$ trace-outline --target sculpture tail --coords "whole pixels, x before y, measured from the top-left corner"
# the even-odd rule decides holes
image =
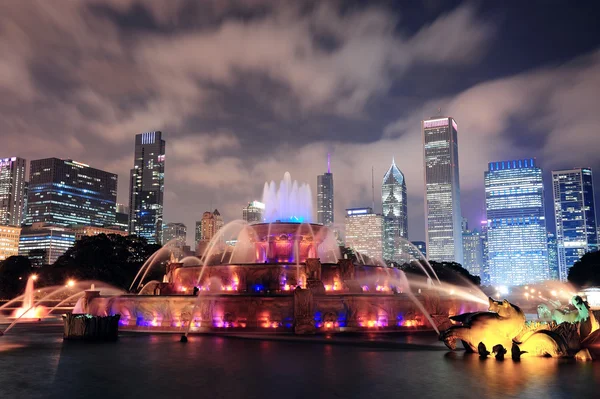
[[[533,356],[542,356],[559,357],[567,354],[567,346],[563,339],[559,335],[547,330],[542,330],[533,334],[518,346],[521,353]]]

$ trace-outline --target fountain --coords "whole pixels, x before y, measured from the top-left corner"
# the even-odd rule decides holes
[[[0,306],[0,320],[2,319],[3,313],[12,310],[11,316],[7,318],[11,321],[4,330],[0,330],[0,336],[6,334],[19,323],[23,322],[40,321],[46,318],[57,317],[52,313],[56,310],[66,311],[73,313],[86,313],[84,309],[91,297],[101,293],[95,290],[96,284],[106,296],[118,296],[125,291],[113,287],[105,283],[97,281],[80,281],[68,280],[65,285],[57,286],[49,286],[34,290],[34,282],[38,278],[34,275],[29,277],[24,294],[17,297]],[[16,309],[10,306],[18,303],[22,304]],[[72,303],[78,298],[77,303]]]
[[[29,276],[26,284],[26,288],[24,293],[21,307],[15,310],[12,316],[17,319],[28,320],[37,320],[43,318],[47,313],[47,309],[43,306],[34,306],[34,283],[37,279],[37,275],[33,274]]]
[[[136,331],[157,331],[183,334],[235,330],[265,330],[306,334],[322,332],[365,331],[409,331],[421,329],[437,330],[441,320],[449,324],[448,317],[465,310],[480,310],[487,300],[481,293],[471,293],[440,283],[429,265],[418,264],[425,276],[422,281],[411,276],[410,281],[400,269],[358,255],[362,263],[342,258],[333,229],[312,222],[312,196],[309,186],[292,180],[287,171],[278,187],[275,182],[265,183],[263,194],[265,211],[263,223],[250,225],[240,220],[227,223],[209,243],[201,257],[172,261],[167,266],[164,281],[153,281],[144,285],[144,275],[159,256],[152,256],[140,270],[132,286],[138,293],[117,296],[99,295],[89,297],[84,311],[93,315],[119,315],[121,329]]]

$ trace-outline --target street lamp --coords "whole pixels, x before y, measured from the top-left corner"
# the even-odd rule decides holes
[[[73,287],[75,284],[75,280],[71,279],[69,281],[68,279],[66,286],[69,287]]]

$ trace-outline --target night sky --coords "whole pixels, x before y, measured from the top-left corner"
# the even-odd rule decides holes
[[[335,186],[336,222],[343,222],[344,208],[371,205],[371,166],[375,172],[376,209],[381,212],[380,185],[393,157],[406,177],[409,200],[409,235],[412,240],[424,239],[423,154],[420,121],[439,111],[458,120],[462,212],[476,225],[484,214],[483,174],[489,161],[536,157],[545,174],[549,230],[554,230],[551,209],[550,170],[587,165],[595,169],[596,203],[600,202],[600,3],[580,1],[493,1],[457,2],[437,0],[413,1],[339,1],[187,0],[33,1],[0,1],[0,157],[21,156],[29,160],[50,157],[70,158],[119,175],[119,202],[127,203],[135,133],[162,129],[167,142],[165,189],[165,222],[185,222],[192,242],[194,221],[205,211],[217,207],[227,221],[240,218],[242,206],[261,196],[264,180],[280,180],[287,169],[295,179],[310,182],[316,198],[316,176],[326,169],[326,152],[331,152]]]

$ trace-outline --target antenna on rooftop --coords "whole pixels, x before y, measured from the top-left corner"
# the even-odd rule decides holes
[[[375,211],[375,203],[374,186],[374,168],[372,165],[372,207],[374,213]]]

